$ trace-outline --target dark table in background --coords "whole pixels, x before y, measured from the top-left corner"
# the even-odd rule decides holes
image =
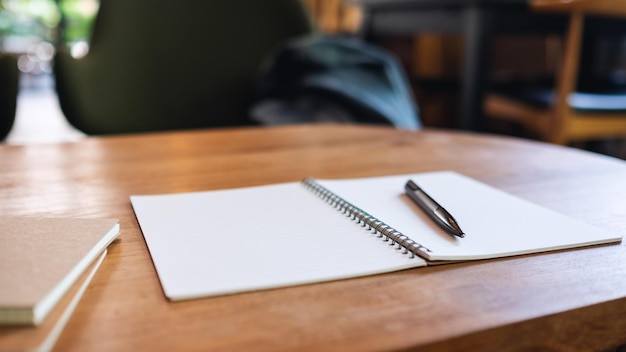
[[[562,14],[537,14],[530,11],[527,0],[353,0],[353,2],[362,6],[365,15],[361,34],[368,40],[375,40],[378,36],[419,33],[461,33],[464,39],[464,54],[460,94],[461,106],[455,126],[461,129],[478,131],[483,129],[482,106],[483,97],[487,82],[487,72],[489,67],[491,43],[495,35],[504,33],[563,32],[567,23],[567,17]]]

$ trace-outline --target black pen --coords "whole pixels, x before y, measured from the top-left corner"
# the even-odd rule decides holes
[[[405,186],[405,192],[410,199],[416,204],[432,219],[442,228],[450,234],[460,237],[465,237],[464,233],[452,215],[442,207],[416,184],[412,180],[408,180]]]

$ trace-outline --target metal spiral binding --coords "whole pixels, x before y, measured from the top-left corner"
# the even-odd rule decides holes
[[[318,183],[313,179],[308,177],[302,180],[303,185],[312,192],[351,220],[365,228],[368,231],[376,235],[393,246],[397,246],[397,249],[403,249],[402,254],[410,254],[411,259],[416,256],[424,256],[423,252],[430,252],[429,249],[416,242],[387,224],[347,201],[342,198]]]

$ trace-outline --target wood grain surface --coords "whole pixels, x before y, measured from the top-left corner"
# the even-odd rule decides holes
[[[417,269],[354,279],[173,303],[165,298],[129,201],[130,194],[185,192],[296,181],[304,177],[331,178],[374,176],[451,169],[542,205],[619,234],[626,233],[626,162],[559,146],[486,135],[430,130],[412,132],[380,127],[341,125],[303,125],[290,127],[225,129],[89,138],[74,143],[0,147],[0,213],[4,215],[107,217],[120,218],[121,232],[57,344],[57,351],[208,351],[212,350],[263,351],[292,350],[304,351],[397,350],[454,351],[603,350],[626,344],[626,250],[623,244]],[[238,251],[236,244],[223,250]]]

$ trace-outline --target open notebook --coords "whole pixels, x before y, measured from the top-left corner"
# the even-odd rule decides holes
[[[131,195],[131,200],[166,296],[172,301],[369,275],[423,266],[439,262],[485,259],[620,241],[620,237],[520,199],[454,172],[429,173],[353,179],[307,181],[227,190],[161,195]],[[410,177],[454,216],[466,232],[466,238],[451,237],[434,224],[404,193],[404,185]],[[371,227],[382,229],[381,222],[420,245],[418,250],[412,253]],[[368,217],[369,226],[356,223]],[[350,211],[368,213],[365,217]]]

